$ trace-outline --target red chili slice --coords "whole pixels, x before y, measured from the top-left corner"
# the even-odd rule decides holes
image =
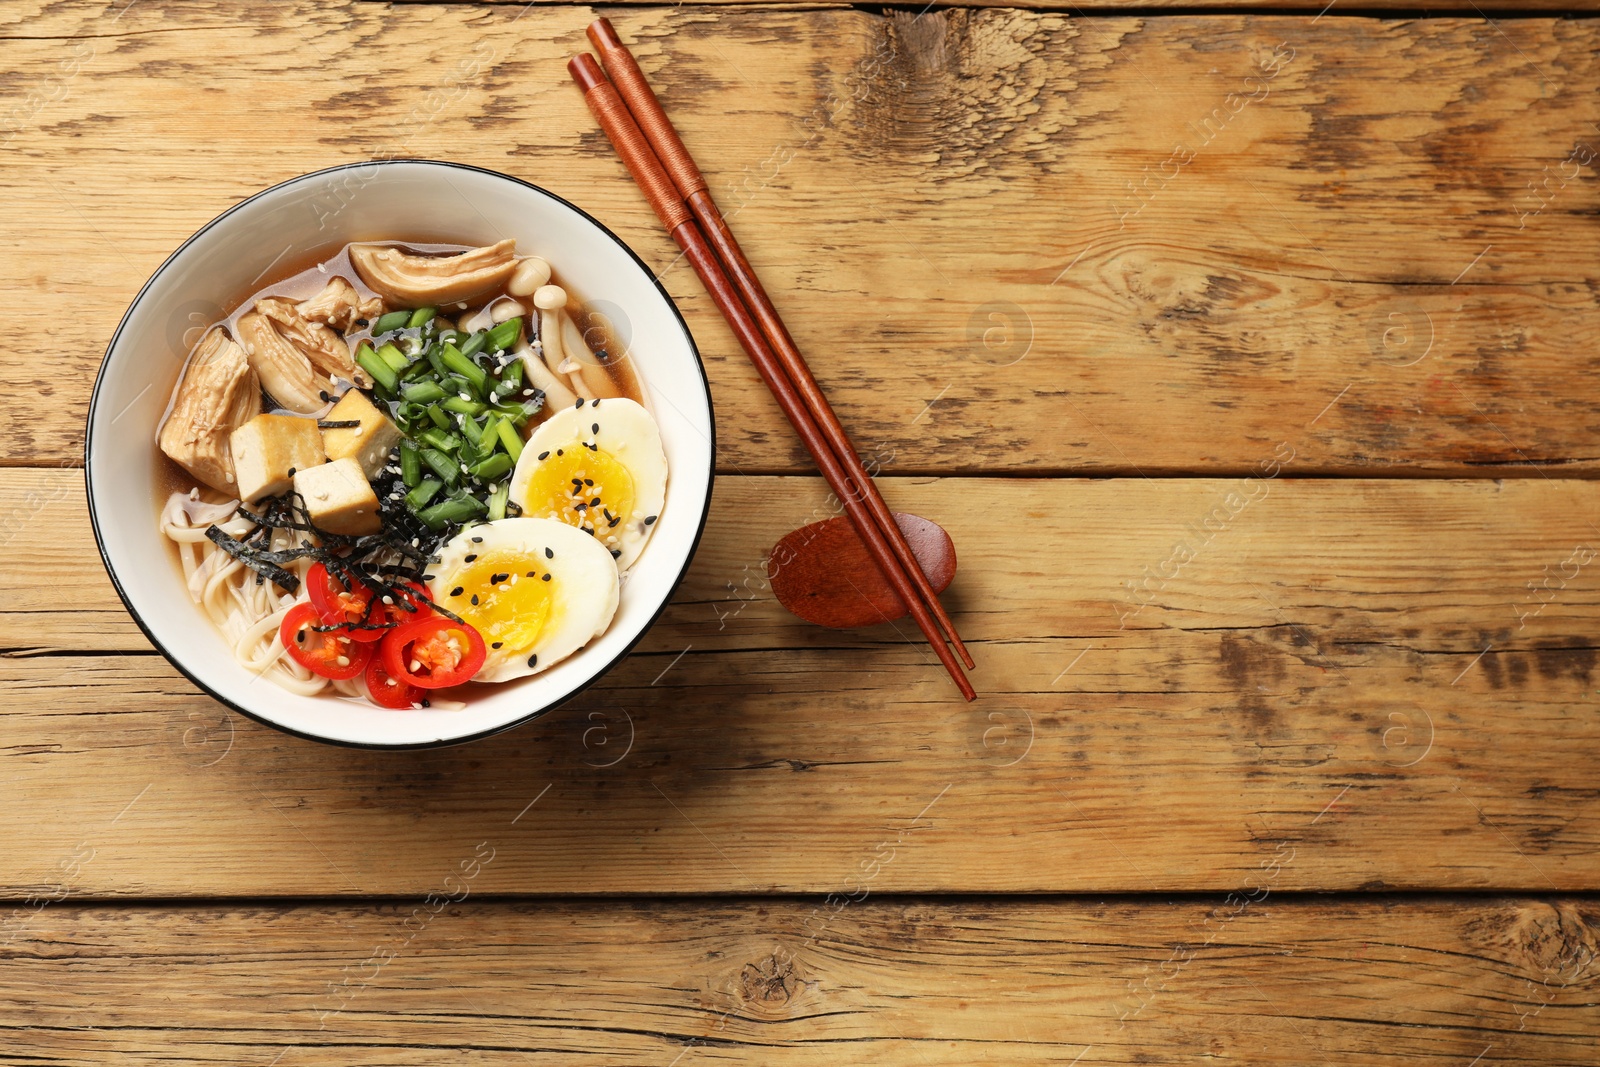
[[[309,603],[300,603],[289,611],[280,626],[280,637],[284,646],[295,661],[319,676],[337,680],[349,679],[361,674],[373,652],[371,645],[355,641],[347,630],[319,631],[314,628],[323,624],[316,608]]]
[[[323,564],[318,561],[309,571],[306,580],[308,599],[317,610],[323,624],[349,626],[348,635],[357,642],[378,642],[393,630],[432,613],[426,590],[415,582],[403,581],[392,583],[396,593],[392,600],[404,599],[409,606],[401,604],[372,603],[375,595],[374,590],[354,579],[349,588]]]
[[[369,698],[381,707],[399,710],[408,710],[423,700],[423,690],[407,682],[393,678],[385,668],[382,655],[372,655],[366,666],[364,678]]]
[[[380,652],[385,669],[392,678],[425,689],[439,689],[462,684],[471,679],[482,666],[486,657],[486,649],[481,635],[469,624],[459,623],[440,615],[432,615],[393,630],[383,641]]]
[[[352,581],[349,588],[319,561],[309,571],[305,582],[308,598],[324,625],[349,625],[348,636],[354,641],[367,643],[379,641],[388,632],[387,628],[377,625],[386,621],[387,615],[382,606],[371,607],[374,592],[358,581]]]

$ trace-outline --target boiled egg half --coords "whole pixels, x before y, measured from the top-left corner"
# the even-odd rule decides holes
[[[478,630],[487,648],[485,663],[473,680],[499,682],[537,673],[561,661],[607,629],[618,607],[619,573],[610,552],[593,537],[568,524],[550,519],[525,517],[493,521],[468,527],[441,547],[429,586],[430,598]]]
[[[660,514],[665,494],[667,463],[656,421],[642,405],[624,397],[579,402],[554,414],[537,427],[526,443],[510,481],[509,499],[521,507],[524,516],[557,520],[593,537],[625,572],[639,556]]]

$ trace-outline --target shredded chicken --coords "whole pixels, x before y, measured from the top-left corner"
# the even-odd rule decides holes
[[[260,380],[244,350],[219,327],[208,332],[197,347],[186,368],[170,413],[160,430],[158,442],[163,452],[208,486],[231,496],[238,496],[229,442],[232,431],[260,413]]]
[[[302,414],[316,414],[327,406],[331,395],[327,378],[318,378],[308,357],[281,335],[273,323],[258,310],[241,315],[238,321],[239,335],[251,367],[259,377],[261,384],[272,397],[287,410]]]
[[[380,317],[384,311],[383,301],[376,297],[362,301],[353,286],[342,277],[333,277],[317,295],[298,304],[298,313],[307,320],[325,324],[343,333],[348,332],[357,319],[371,320]]]
[[[362,303],[353,287],[342,278],[332,278],[317,296],[299,302],[283,297],[265,297],[256,302],[255,311],[270,321],[278,333],[314,367],[325,375],[338,377],[365,388],[371,387],[371,380],[353,359],[349,346],[342,335],[357,318],[373,318],[382,313],[382,301],[375,298]]]

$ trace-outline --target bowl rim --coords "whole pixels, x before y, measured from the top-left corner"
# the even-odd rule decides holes
[[[101,562],[120,600],[143,634],[168,662],[208,697],[250,719],[288,735],[340,748],[387,751],[424,750],[457,746],[495,736],[539,719],[585,692],[627,657],[660,618],[684,581],[707,527],[716,476],[716,425],[714,403],[702,355],[680,308],[648,265],[625,241],[586,210],[533,182],[485,167],[420,157],[397,157],[341,164],[297,175],[256,192],[224,210],[184,240],[152,273],[131,300],[108,343],[97,371],[86,416],[82,473],[90,521]],[[198,678],[155,635],[129,597],[111,562],[95,501],[90,471],[96,412],[107,365],[132,314],[152,285],[189,246],[244,207],[295,183],[348,170],[390,166],[397,164],[420,164],[475,172],[514,183],[551,199],[581,216],[611,240],[648,276],[675,319],[694,358],[707,407],[710,449],[704,503],[681,570],[672,580],[664,598],[637,633],[616,655],[563,697],[508,722],[467,735],[429,741],[388,744],[327,737],[292,728],[257,713],[221,695]]]

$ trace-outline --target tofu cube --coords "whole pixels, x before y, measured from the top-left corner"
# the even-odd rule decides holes
[[[286,415],[260,414],[233,431],[229,441],[240,499],[250,504],[287,491],[297,470],[315,467],[325,462],[322,435],[314,419]]]
[[[402,435],[387,414],[377,408],[357,389],[346,392],[325,417],[326,422],[355,421],[360,424],[354,427],[323,429],[322,434],[323,446],[329,460],[355,459],[369,480],[374,479],[388,460],[389,454],[401,440]]]
[[[344,458],[297,471],[293,479],[294,488],[303,500],[313,524],[328,533],[355,536],[379,532],[381,525],[378,500],[361,468],[354,459]]]

